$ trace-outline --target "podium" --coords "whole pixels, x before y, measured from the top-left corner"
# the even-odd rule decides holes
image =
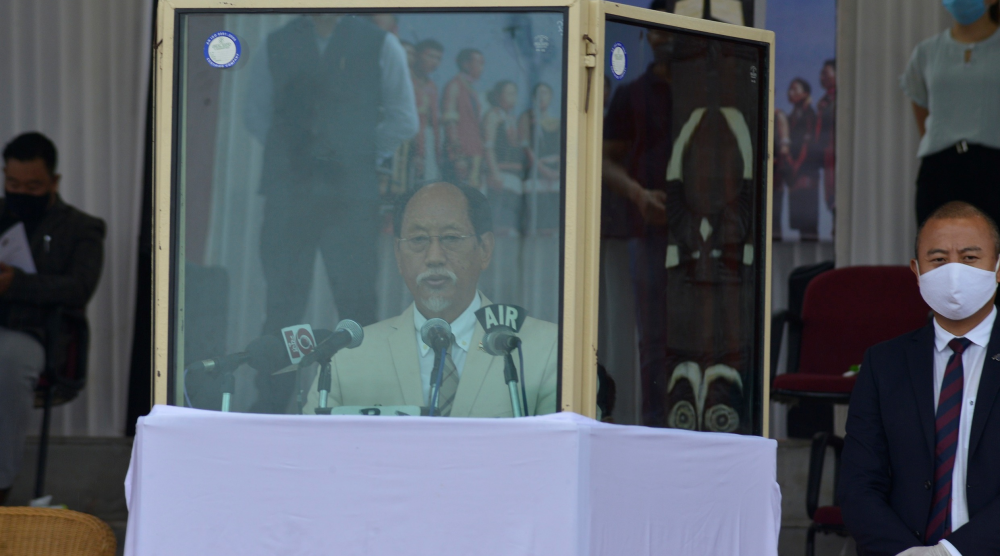
[[[690,554],[719,555],[775,555],[780,524],[780,493],[776,480],[776,441],[756,437],[603,424],[572,413],[517,419],[461,419],[410,417],[296,416],[223,413],[157,405],[150,415],[139,420],[126,487],[129,516],[125,555],[138,556],[166,554],[271,555],[585,556]]]

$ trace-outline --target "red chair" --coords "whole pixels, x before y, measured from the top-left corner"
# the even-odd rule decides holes
[[[878,266],[874,267],[850,267],[823,272],[810,281],[805,292],[801,318],[787,320],[790,338],[800,337],[797,365],[789,365],[791,372],[773,377],[771,395],[775,401],[793,402],[802,399],[825,400],[832,404],[847,404],[856,378],[843,376],[852,365],[860,365],[867,348],[924,326],[928,321],[930,310],[920,295],[917,280],[910,269],[904,266]],[[839,457],[843,439],[822,432],[816,434],[813,440],[807,489],[807,511],[812,523],[807,534],[807,556],[812,556],[816,532],[848,535],[835,500],[833,506],[817,507],[824,457],[828,446],[834,448],[835,464],[839,469]],[[783,329],[777,328],[772,334],[782,335]]]

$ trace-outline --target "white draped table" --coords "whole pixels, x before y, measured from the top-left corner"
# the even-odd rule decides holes
[[[780,494],[776,479],[776,442],[762,438],[603,424],[571,413],[520,419],[450,419],[417,417],[291,416],[222,413],[157,405],[149,416],[139,420],[126,487],[129,510],[125,555],[182,555],[551,556],[776,555],[780,520]]]

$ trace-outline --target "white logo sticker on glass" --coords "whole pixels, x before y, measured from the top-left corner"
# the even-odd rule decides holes
[[[241,46],[237,37],[231,33],[224,31],[219,31],[209,36],[205,43],[204,50],[204,55],[207,62],[212,66],[218,68],[229,68],[236,64],[240,57],[241,51]]]
[[[533,42],[536,52],[544,52],[548,50],[550,43],[549,37],[545,35],[536,35]]]
[[[610,62],[610,66],[612,73],[617,80],[621,80],[625,75],[627,68],[627,53],[621,42],[615,42],[611,49]]]

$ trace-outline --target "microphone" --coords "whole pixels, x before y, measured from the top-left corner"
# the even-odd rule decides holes
[[[250,355],[248,351],[244,351],[195,362],[187,367],[188,372],[214,372],[219,369],[232,368],[236,367],[244,363],[248,360]]]
[[[494,327],[486,332],[482,341],[482,345],[485,352],[493,356],[500,356],[508,354],[521,345],[521,341],[512,328],[501,325]]]
[[[288,364],[279,360],[284,351],[284,347],[280,340],[273,336],[263,336],[252,341],[244,351],[204,360],[192,364],[186,369],[190,372],[214,372],[227,369],[233,369],[245,363],[258,370],[263,367],[269,368],[273,366],[276,369]]]
[[[361,345],[364,337],[363,329],[356,321],[345,319],[339,322],[334,332],[326,339],[318,343],[315,350],[303,357],[298,364],[298,368],[301,369],[318,362],[326,362],[341,349],[352,349]]]
[[[289,358],[284,344],[276,335],[265,335],[253,341],[248,347],[247,352],[251,354],[247,361],[249,366],[259,371],[269,373],[289,365]]]
[[[420,332],[422,341],[436,352],[447,349],[454,340],[450,326],[447,322],[439,318],[433,318],[428,320],[421,328]]]

